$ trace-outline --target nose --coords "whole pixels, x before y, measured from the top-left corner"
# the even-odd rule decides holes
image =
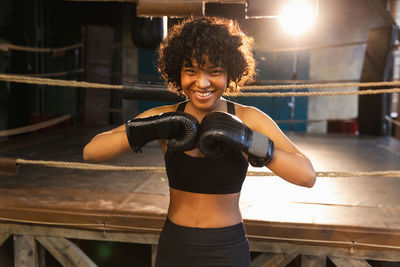
[[[209,76],[205,73],[204,72],[200,72],[197,77],[196,82],[196,87],[200,89],[205,89],[209,87],[211,83],[210,82]]]

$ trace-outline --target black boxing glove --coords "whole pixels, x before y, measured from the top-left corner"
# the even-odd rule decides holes
[[[196,141],[199,124],[196,118],[188,113],[180,112],[166,112],[158,115],[147,117],[130,120],[125,124],[127,138],[132,149],[135,153],[139,152],[144,145],[153,140],[162,139],[169,140],[167,145],[169,149],[180,151],[191,150],[194,146]]]
[[[233,115],[223,112],[213,112],[208,114],[204,117],[200,127],[198,141],[200,151],[206,156],[212,158],[218,157],[226,150],[228,146],[239,149],[247,154],[249,163],[255,167],[261,167],[270,163],[273,157],[274,145],[273,141],[264,135],[252,130],[240,121],[240,119]]]

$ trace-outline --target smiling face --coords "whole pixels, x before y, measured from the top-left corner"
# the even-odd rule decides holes
[[[200,66],[197,62],[191,61],[192,62],[184,61],[181,71],[181,87],[186,96],[190,98],[194,106],[199,109],[207,111],[211,111],[216,108],[227,86],[228,77],[226,68],[212,63],[205,56],[205,64]]]

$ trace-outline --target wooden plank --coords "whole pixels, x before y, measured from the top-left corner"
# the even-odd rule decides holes
[[[0,234],[0,246],[8,239],[10,235],[6,234]]]
[[[35,243],[38,245],[38,249],[39,265],[41,267],[46,267],[46,249],[41,245],[37,242]]]
[[[400,250],[388,248],[388,249],[381,248],[376,250],[372,249],[365,249],[361,247],[354,248],[352,247],[340,247],[324,246],[323,244],[317,245],[312,245],[297,243],[279,242],[275,242],[272,240],[257,240],[257,241],[249,239],[250,250],[256,252],[283,253],[287,254],[306,255],[337,257],[356,259],[365,259],[387,261],[400,262]]]
[[[39,267],[39,262],[38,247],[36,242],[33,236],[25,235],[14,235],[14,267]]]
[[[249,238],[250,250],[254,252],[262,252],[286,254],[325,256],[332,257],[344,257],[350,259],[365,259],[387,261],[400,262],[400,250],[388,249],[371,250],[360,247],[353,249],[350,247],[332,247],[321,245],[313,245],[297,243],[277,242],[268,239],[264,240],[253,240]],[[157,244],[159,233],[141,233],[118,231],[109,231],[95,230],[79,229],[51,226],[34,225],[14,223],[0,223],[0,232],[5,233],[24,235],[45,236],[90,240],[134,243],[143,244]]]
[[[157,251],[158,246],[156,245],[152,245],[151,248],[152,246],[151,266],[154,267],[155,267],[155,266]]]
[[[62,238],[45,237],[41,236],[37,236],[36,239],[65,267],[95,267],[97,266],[79,247],[72,242],[66,239]]]
[[[128,232],[122,231],[114,231],[79,229],[70,228],[54,226],[47,226],[12,223],[0,223],[0,232],[4,232],[23,235],[46,236],[57,237],[71,239],[80,239],[87,240],[106,241],[121,242],[145,244],[157,244],[158,242],[159,232],[153,233]]]
[[[295,254],[280,254],[262,253],[262,254],[258,256],[254,259],[252,260],[251,265],[253,267],[266,267],[271,266],[280,267],[280,266],[284,267],[292,261],[297,255]]]
[[[304,267],[325,267],[326,265],[326,257],[322,256],[320,256],[302,255],[301,258],[301,266]]]
[[[370,267],[371,265],[367,262],[364,260],[351,259],[347,258],[334,257],[330,257],[331,261],[338,267]]]

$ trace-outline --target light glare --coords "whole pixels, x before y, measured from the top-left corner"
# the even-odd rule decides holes
[[[313,10],[312,5],[306,2],[302,1],[293,1],[284,7],[280,17],[280,22],[284,29],[286,31],[294,35],[298,35],[305,32],[310,28],[313,22],[314,18],[314,14]]]

